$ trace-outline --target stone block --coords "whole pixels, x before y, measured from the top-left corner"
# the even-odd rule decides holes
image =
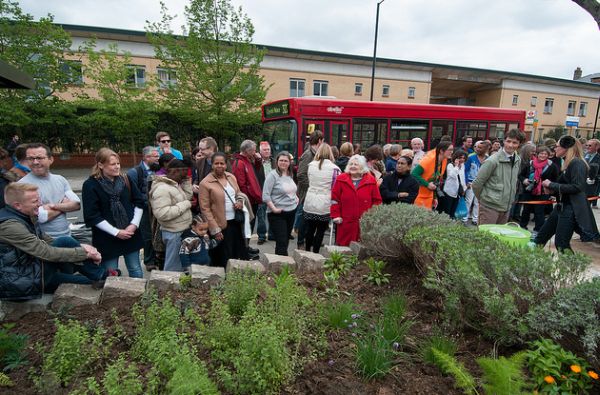
[[[294,261],[295,261],[299,271],[303,271],[306,272],[311,271],[315,271],[323,269],[326,258],[319,254],[303,250],[295,249],[292,254]]]
[[[106,279],[102,294],[102,301],[113,298],[134,297],[139,297],[145,292],[146,288],[147,280],[138,278],[112,276]]]
[[[181,272],[153,270],[150,275],[148,285],[153,287],[159,291],[177,290],[181,289],[180,278],[183,273]]]
[[[366,248],[363,244],[355,241],[350,242],[350,248],[354,254],[358,256],[358,258],[362,260],[374,255],[374,253],[370,250]]]
[[[60,309],[61,307],[70,306],[94,305],[99,303],[102,293],[102,289],[94,289],[91,285],[75,284],[61,284],[55,292],[52,307],[54,309]]]
[[[265,268],[261,262],[254,260],[249,261],[233,259],[229,259],[227,263],[226,270],[227,274],[228,273],[235,270],[252,270],[261,273],[265,272]]]
[[[16,321],[28,313],[37,312],[44,312],[48,310],[53,300],[53,295],[45,294],[40,298],[18,302],[6,301],[0,301],[0,321]]]
[[[265,253],[260,253],[259,261],[261,262],[267,271],[280,272],[283,266],[288,266],[292,270],[296,270],[297,266],[296,261],[292,257],[273,254]]]
[[[352,255],[353,253],[352,249],[350,247],[342,246],[328,245],[324,247],[323,251],[323,255],[327,258],[334,252],[340,253],[346,255]]]
[[[225,269],[221,267],[214,267],[202,265],[191,265],[191,273],[192,277],[191,284],[193,287],[212,286],[222,282],[225,277]]]

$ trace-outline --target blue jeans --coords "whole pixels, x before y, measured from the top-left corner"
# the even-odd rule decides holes
[[[128,272],[130,277],[137,278],[143,278],[143,272],[141,266],[139,254],[139,250],[123,255]],[[119,257],[114,257],[116,258],[104,259],[103,258],[102,265],[105,269],[118,269],[118,261]]]
[[[266,204],[262,203],[258,207],[256,215],[257,219],[257,232],[259,240],[267,240],[267,221],[266,208]],[[268,230],[268,240],[274,240],[275,238],[272,231],[270,224],[269,223]]]
[[[165,258],[164,271],[173,271],[182,272],[183,270],[182,265],[180,259],[179,253],[181,245],[181,236],[182,232],[170,232],[162,229],[162,239],[165,245]]]
[[[99,265],[97,265],[88,259],[83,262],[83,265],[73,265],[75,269],[79,274],[60,272],[58,269],[66,264],[45,261],[43,262],[44,268],[44,280],[46,292],[54,292],[58,286],[64,283],[83,284],[90,284],[94,281],[103,280],[106,276],[106,270]],[[61,248],[72,248],[79,247],[81,243],[69,236],[55,238],[51,244],[51,246]]]

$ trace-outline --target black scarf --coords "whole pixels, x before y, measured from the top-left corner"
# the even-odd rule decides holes
[[[120,199],[121,193],[125,185],[124,178],[120,176],[115,178],[113,182],[108,179],[103,177],[99,177],[98,181],[103,190],[109,195],[110,209],[114,220],[118,229],[125,229],[130,223],[127,213]]]

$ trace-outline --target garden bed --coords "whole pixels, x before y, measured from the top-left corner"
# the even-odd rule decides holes
[[[349,330],[335,330],[327,333],[327,346],[322,356],[304,366],[304,371],[280,391],[284,394],[391,394],[400,393],[423,394],[455,394],[463,393],[453,388],[454,382],[452,378],[442,375],[437,368],[425,364],[415,357],[409,359],[399,358],[389,374],[380,380],[367,381],[357,373],[353,339]],[[391,275],[389,284],[378,286],[365,282],[363,277],[370,270],[364,265],[357,266],[339,281],[339,289],[342,294],[348,293],[364,317],[379,313],[382,297],[401,291],[408,297],[407,318],[415,320],[406,339],[406,353],[414,353],[418,340],[431,334],[433,328],[438,327],[440,318],[435,296],[421,286],[418,273],[413,266],[394,264],[387,267],[385,271]],[[32,313],[19,320],[11,331],[28,336],[28,345],[25,357],[30,363],[8,373],[15,386],[2,389],[5,394],[30,394],[39,393],[29,373],[30,367],[39,368],[43,362],[43,357],[35,351],[36,344],[48,346],[52,343],[55,332],[54,320],[76,319],[91,329],[103,325],[107,330],[107,335],[115,335],[115,318],[130,338],[134,335],[135,325],[132,315],[132,307],[137,300],[131,299],[115,299],[96,306],[88,306],[48,313]],[[475,368],[471,362],[475,356],[488,355],[494,346],[475,333],[464,333],[459,336],[459,360],[463,354],[466,365]],[[211,297],[209,290],[189,289],[160,296],[169,297],[177,303],[184,303],[189,306],[194,306],[201,312],[209,310]],[[298,275],[299,282],[313,295],[321,294],[325,291],[322,272]],[[103,366],[122,352],[129,352],[129,344],[119,340],[113,345],[110,355],[98,366]],[[56,393],[69,394],[75,385],[70,385]],[[97,370],[97,379],[102,378],[102,368]],[[207,353],[204,358],[211,358]],[[142,364],[140,370],[145,370]]]

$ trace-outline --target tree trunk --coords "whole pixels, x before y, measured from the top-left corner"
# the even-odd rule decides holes
[[[600,2],[597,0],[571,0],[589,13],[594,19],[598,25],[600,30]]]

